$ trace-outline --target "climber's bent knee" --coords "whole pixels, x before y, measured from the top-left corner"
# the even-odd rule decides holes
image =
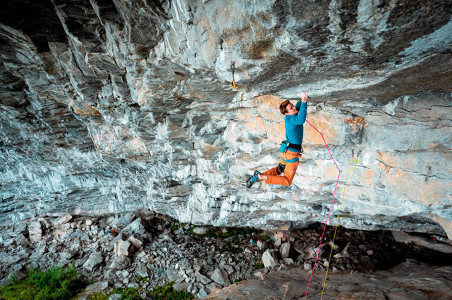
[[[279,164],[277,168],[278,174],[280,174],[284,172],[285,170],[285,168],[286,166],[280,163]]]

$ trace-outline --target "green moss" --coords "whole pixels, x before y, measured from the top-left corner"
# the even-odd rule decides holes
[[[226,233],[224,235],[227,237],[235,236],[236,237],[241,236],[245,236],[249,234],[258,234],[262,231],[247,227],[239,227],[241,228],[231,227],[233,228],[228,228]]]
[[[108,300],[109,298],[112,294],[112,293],[99,292],[99,293],[93,295],[88,298],[88,299],[93,300]]]
[[[153,291],[148,291],[148,298],[155,300],[189,300],[194,298],[192,294],[191,294],[186,291],[177,291],[172,288],[173,281],[164,287],[156,286]],[[90,296],[89,300],[108,300],[111,295],[116,294],[121,294],[121,300],[140,300],[141,298],[139,295],[137,290],[132,288],[115,288],[108,292],[101,292],[92,296]]]
[[[11,286],[12,285],[16,282],[16,278],[14,273],[12,273],[8,278],[8,282]]]
[[[121,299],[124,300],[141,300],[141,298],[136,289],[130,288],[127,288],[123,289],[119,289],[122,291],[116,291],[115,294],[121,294]]]
[[[213,227],[208,229],[208,231],[204,234],[197,234],[192,231],[196,227],[191,227],[190,230],[190,234],[201,237],[225,238],[232,237],[245,236],[249,234],[259,234],[263,231],[247,227],[232,227],[226,228],[227,230],[225,233],[221,228],[217,227]]]
[[[264,268],[264,264],[262,263],[256,263],[251,266],[255,269],[260,269]]]
[[[234,283],[237,283],[241,281],[246,280],[242,278],[238,278],[234,280]]]
[[[137,279],[138,283],[145,283],[149,281],[149,279],[141,276],[137,276]]]
[[[239,238],[236,236],[234,236],[228,240],[224,240],[223,243],[225,247],[225,250],[235,253],[241,253],[244,251],[241,243]],[[238,247],[235,247],[236,246]]]
[[[64,268],[57,266],[51,268],[44,272],[36,268],[29,271],[28,278],[18,281],[10,277],[11,281],[10,280],[11,286],[0,287],[0,297],[5,299],[46,300],[69,299],[75,295],[85,287],[88,285],[87,281],[80,277],[75,267],[72,264],[71,266]]]
[[[90,300],[108,300],[111,295],[116,294],[120,294],[121,296],[121,300],[141,300],[141,298],[137,290],[132,288],[113,288],[111,291],[107,292],[100,292],[96,294],[89,297]]]
[[[179,222],[175,222],[173,226],[171,227],[171,231],[174,232],[180,229],[181,227],[180,223]]]
[[[0,298],[3,299],[9,299],[7,300],[14,299],[22,299],[31,300],[35,299],[35,295],[37,295],[39,291],[39,289],[34,286],[23,280],[18,282],[12,285],[0,288]]]
[[[161,287],[159,286],[155,287],[153,291],[148,292],[148,296],[154,300],[189,300],[194,298],[194,296],[188,292],[184,290],[185,291],[178,291],[174,290],[173,286],[173,282],[168,283],[165,287]]]

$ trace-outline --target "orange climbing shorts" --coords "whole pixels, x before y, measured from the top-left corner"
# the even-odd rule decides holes
[[[284,175],[280,175],[282,172],[278,168],[278,166],[266,171],[261,174],[267,175],[266,184],[274,184],[279,185],[290,186],[292,182],[299,164],[299,161],[292,163],[287,163],[282,159],[289,160],[296,158],[300,158],[302,153],[297,152],[293,152],[286,149],[286,153],[281,153],[280,165],[281,164],[285,166]]]

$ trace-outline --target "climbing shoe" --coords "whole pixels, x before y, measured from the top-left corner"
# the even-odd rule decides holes
[[[247,181],[246,180],[246,184],[247,188],[250,188],[255,182],[259,181],[258,174],[262,174],[256,170],[255,171],[253,175],[254,176],[249,177]]]

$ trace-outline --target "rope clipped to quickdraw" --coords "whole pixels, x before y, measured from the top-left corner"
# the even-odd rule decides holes
[[[235,81],[234,77],[235,71],[235,62],[234,60],[231,64],[232,78],[232,82],[231,82],[233,90],[234,89],[236,89]]]
[[[323,300],[323,296],[327,277],[331,259],[334,246],[334,243],[340,218],[341,210],[342,205],[346,187],[351,164],[353,162],[354,158],[354,151],[352,151],[352,155],[349,163],[345,182],[340,205],[337,221],[333,237],[331,249],[329,257],[327,269],[325,275],[321,296],[321,300]],[[357,154],[353,171],[353,175],[355,170],[358,159],[358,154]]]

